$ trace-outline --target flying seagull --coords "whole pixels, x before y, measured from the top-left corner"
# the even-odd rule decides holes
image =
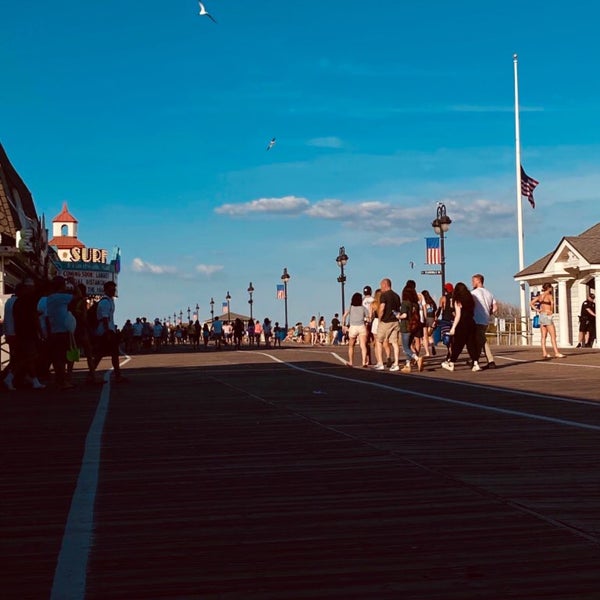
[[[213,22],[217,23],[215,19],[206,11],[205,7],[202,2],[199,2],[199,9],[200,7],[199,15],[202,16],[206,16],[210,18]]]
[[[269,143],[266,149],[267,151],[271,149],[276,143],[276,139],[274,136]]]

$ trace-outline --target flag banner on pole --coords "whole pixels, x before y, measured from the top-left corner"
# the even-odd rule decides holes
[[[426,238],[426,264],[441,264],[441,260],[440,239],[437,237],[433,238]]]
[[[535,208],[535,202],[533,192],[536,187],[539,183],[538,181],[528,176],[521,165],[521,194],[526,197],[527,197],[532,207]]]
[[[222,314],[223,314],[227,313],[228,305],[229,304],[225,301],[223,302],[222,303]]]
[[[277,284],[276,289],[278,290],[277,291],[276,295],[277,299],[281,300],[285,299],[285,286],[282,284]]]

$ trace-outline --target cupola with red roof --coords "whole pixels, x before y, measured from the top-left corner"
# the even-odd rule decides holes
[[[78,222],[69,211],[65,201],[61,211],[52,221],[52,230],[53,238],[47,243],[51,246],[54,246],[57,250],[60,260],[66,261],[70,261],[70,249],[76,247],[85,248],[85,244],[77,238],[77,228]]]

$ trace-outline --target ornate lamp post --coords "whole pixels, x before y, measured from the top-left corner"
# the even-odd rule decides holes
[[[227,309],[228,317],[228,321],[231,321],[230,307],[230,303],[231,297],[229,291],[227,291],[226,299],[227,303]]]
[[[181,325],[182,323],[183,312],[181,309],[179,315],[179,321]]]
[[[281,278],[284,284],[284,300],[285,322],[285,332],[286,337],[289,329],[288,324],[288,315],[287,292],[287,285],[291,277],[288,272],[286,267],[284,269]]]
[[[340,276],[336,279],[341,285],[341,292],[342,310],[341,315],[343,315],[345,311],[345,294],[344,296],[346,277],[344,273],[344,268],[347,263],[349,258],[345,252],[344,246],[340,247],[338,256],[336,257],[336,261],[340,269]]]
[[[214,321],[214,300],[211,296],[210,304],[211,322]]]
[[[177,316],[175,312],[173,314],[173,324],[175,327],[176,323]]]
[[[191,308],[188,306],[187,310],[188,322],[191,320]]]
[[[253,319],[253,295],[254,289],[251,281],[247,290],[249,294],[249,298],[248,302],[250,307],[250,319]]]
[[[440,238],[440,257],[441,275],[442,295],[444,294],[445,288],[445,233],[447,232],[452,221],[446,214],[446,206],[442,203],[438,203],[437,208],[437,212],[435,220],[432,222],[432,226],[435,232]]]
[[[199,320],[199,305],[197,302],[195,307],[196,315],[196,319]]]

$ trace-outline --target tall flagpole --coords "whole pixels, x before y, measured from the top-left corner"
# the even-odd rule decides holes
[[[515,107],[515,137],[516,159],[516,186],[517,208],[518,243],[519,265],[519,271],[524,270],[524,244],[523,221],[521,184],[521,163],[519,105],[518,84],[518,57],[516,53],[513,55],[514,73]],[[528,341],[527,332],[527,319],[526,304],[525,281],[519,281],[520,293],[521,336],[523,345],[527,345]]]

